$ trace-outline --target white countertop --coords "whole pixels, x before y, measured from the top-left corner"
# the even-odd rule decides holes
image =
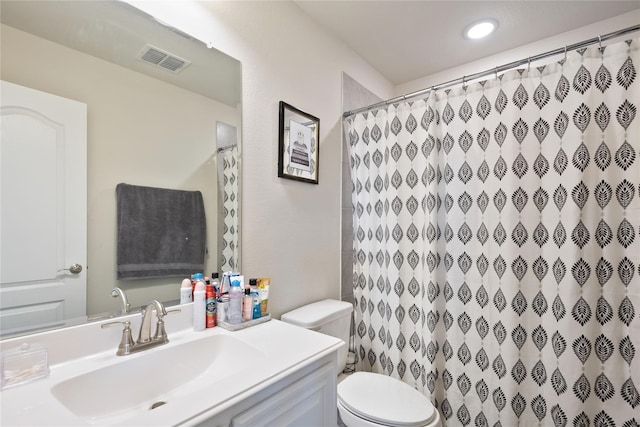
[[[1,341],[0,350],[4,351],[20,346],[23,342],[48,346],[50,365],[49,378],[3,390],[0,394],[1,426],[24,425],[137,425],[187,425],[210,417],[232,406],[249,395],[285,377],[302,365],[330,354],[345,344],[339,339],[300,328],[277,320],[273,320],[242,330],[231,332],[218,327],[199,332],[192,331],[190,324],[191,304],[180,306],[183,312],[164,318],[170,340],[168,344],[127,356],[115,356],[121,333],[121,328],[100,329],[101,322]],[[166,404],[152,410],[137,410],[95,419],[77,416],[55,398],[51,391],[56,385],[85,373],[138,358],[143,359],[165,349],[203,339],[215,335],[229,335],[252,347],[259,356],[241,371],[230,376],[224,374],[225,367],[214,364],[206,373],[181,388],[179,392],[165,396]],[[165,367],[158,372],[143,372],[149,376],[164,376],[163,370],[179,369],[175,365]],[[137,334],[140,315],[131,316],[134,338]],[[99,384],[95,389],[86,391],[100,397]],[[124,384],[110,385],[126,388],[128,384]]]

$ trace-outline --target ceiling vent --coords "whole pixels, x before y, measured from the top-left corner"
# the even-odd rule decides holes
[[[180,72],[190,64],[190,62],[184,59],[158,48],[148,44],[138,53],[137,58],[143,61],[171,72],[176,73]]]

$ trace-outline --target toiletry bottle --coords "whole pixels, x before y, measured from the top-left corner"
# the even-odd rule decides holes
[[[192,285],[190,280],[185,278],[182,282],[180,290],[180,304],[184,304],[193,302],[192,301]]]
[[[216,294],[214,289],[212,285],[208,284],[206,287],[206,328],[211,328],[216,326],[216,317],[217,307]]]
[[[213,287],[217,297],[219,297],[222,293],[220,285],[219,275],[216,271],[211,274],[211,284]]]
[[[206,323],[206,293],[204,281],[196,280],[196,284],[194,292],[193,309],[193,327],[194,331],[201,331],[205,329]]]
[[[228,322],[232,324],[237,324],[242,323],[242,289],[240,283],[239,276],[235,276],[231,280],[229,295],[229,302],[227,308],[227,314]]]
[[[230,291],[230,284],[231,272],[223,272],[223,274],[221,284],[221,293],[224,294],[228,294]]]
[[[259,278],[257,282],[258,282],[258,286],[261,303],[261,315],[265,317],[268,313],[268,300],[270,284],[270,278]]]
[[[252,319],[253,305],[253,299],[251,295],[250,286],[246,285],[244,292],[243,303],[243,320],[248,321]]]
[[[202,283],[206,288],[206,284],[207,284],[204,278],[202,273],[195,273],[192,280],[193,286],[195,291],[195,287],[199,282]]]
[[[260,297],[258,292],[251,292],[251,296],[253,300],[252,318],[255,319],[259,319],[261,316]]]

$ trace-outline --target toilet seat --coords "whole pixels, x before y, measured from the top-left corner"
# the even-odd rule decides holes
[[[429,425],[439,417],[436,410],[428,398],[402,381],[380,374],[365,372],[356,372],[338,384],[338,403],[342,408],[358,418],[368,421],[374,425],[381,425],[395,427],[420,427]]]

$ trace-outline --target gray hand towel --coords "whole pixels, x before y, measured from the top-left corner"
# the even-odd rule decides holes
[[[206,248],[206,231],[205,214],[202,194],[198,191],[186,191],[138,186],[121,183],[116,186],[117,206],[117,279],[136,279],[183,276],[203,271]]]

